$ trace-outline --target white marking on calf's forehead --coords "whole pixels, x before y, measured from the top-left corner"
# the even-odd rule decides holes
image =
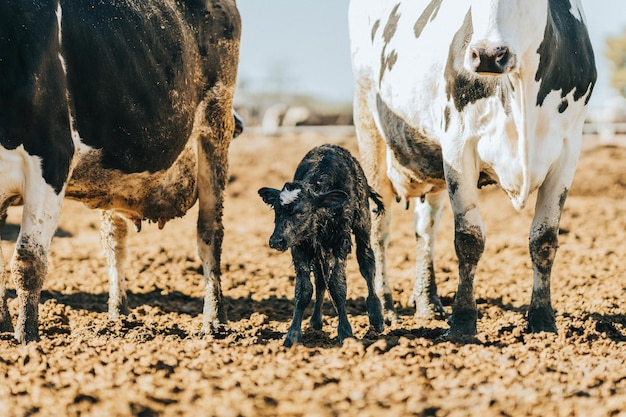
[[[283,189],[279,196],[280,200],[282,206],[285,206],[294,202],[298,197],[301,191],[301,189],[297,189],[291,190]]]

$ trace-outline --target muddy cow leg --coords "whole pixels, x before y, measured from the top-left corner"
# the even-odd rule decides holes
[[[108,305],[109,319],[114,320],[118,319],[120,315],[125,315],[129,314],[126,290],[125,275],[125,267],[127,255],[127,237],[128,227],[125,219],[111,211],[103,210],[101,213],[101,225],[100,232],[109,272],[109,298]]]
[[[446,335],[451,336],[475,335],[477,331],[477,319],[478,313],[474,293],[474,281],[477,264],[484,250],[485,238],[484,226],[480,216],[478,205],[478,198],[476,186],[478,175],[470,164],[466,164],[461,171],[446,166],[445,172],[448,191],[454,216],[455,237],[454,242],[459,268],[459,281],[450,319],[450,328]]]
[[[302,334],[301,325],[304,311],[312,299],[313,289],[310,279],[310,275],[311,271],[307,262],[299,257],[297,251],[292,249],[294,265],[296,274],[296,281],[294,297],[294,310],[292,322],[286,335],[284,346],[289,347],[302,341]]]
[[[202,119],[208,127],[200,129],[200,133],[198,140],[198,190],[199,208],[197,228],[197,240],[199,256],[202,262],[205,288],[202,333],[211,334],[227,323],[227,316],[225,306],[222,298],[220,262],[224,232],[223,225],[223,205],[228,173],[228,150],[234,127],[234,120],[232,114],[232,91],[217,85],[210,93]]]
[[[357,134],[361,164],[371,188],[381,195],[381,199],[385,208],[390,208],[393,200],[393,190],[386,174],[386,145],[376,126],[370,110],[368,93],[371,89],[366,79],[362,79],[357,82],[354,103],[354,120]],[[383,305],[385,319],[390,325],[398,320],[387,272],[387,250],[390,237],[390,227],[392,218],[390,209],[388,209],[381,215],[377,215],[372,218],[371,243],[375,259],[375,290]]]
[[[529,241],[529,249],[533,267],[534,279],[530,306],[527,317],[527,330],[531,332],[539,332],[544,331],[557,333],[557,328],[553,308],[551,302],[551,271],[558,247],[558,232],[561,214],[573,176],[575,163],[567,164],[561,173],[557,172],[558,166],[549,175],[539,189],[535,209],[535,213],[531,227]]]
[[[21,226],[11,263],[11,272],[16,286],[18,302],[18,317],[15,332],[15,339],[22,343],[39,339],[38,326],[38,307],[40,295],[47,271],[48,256],[52,238],[57,227],[63,194],[56,194],[52,188],[43,182],[43,178],[38,178],[27,185],[24,195],[24,202]]]
[[[8,302],[6,289],[7,277],[5,261],[4,255],[0,247],[0,332],[13,332],[14,330],[8,306]],[[3,220],[0,226],[4,227],[7,213],[7,209],[13,199],[8,198],[4,195],[0,195],[0,217]]]
[[[426,195],[424,201],[419,198],[415,198],[414,218],[415,234],[417,243],[416,262],[417,266],[415,282],[409,303],[415,306],[415,319],[446,318],[447,314],[438,296],[434,270],[434,260],[436,236],[443,207],[448,194],[444,191]]]

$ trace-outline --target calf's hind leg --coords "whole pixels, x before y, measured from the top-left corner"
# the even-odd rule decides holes
[[[345,270],[345,260],[337,259],[334,264],[332,271],[327,283],[328,289],[336,311],[338,316],[338,339],[341,344],[345,338],[353,337],[352,329],[347,316],[346,307],[347,288]]]
[[[302,332],[301,328],[304,311],[310,302],[313,294],[313,288],[310,279],[310,270],[307,263],[298,261],[296,253],[294,256],[294,264],[296,271],[296,281],[294,297],[294,310],[292,322],[287,333],[284,343],[284,346],[289,347],[302,341]]]
[[[373,251],[370,245],[369,230],[369,226],[366,226],[363,230],[355,229],[356,254],[360,272],[366,281],[368,293],[366,301],[366,306],[371,328],[378,333],[384,331],[384,320],[381,301],[376,293],[374,283],[376,270],[375,265],[375,259]]]

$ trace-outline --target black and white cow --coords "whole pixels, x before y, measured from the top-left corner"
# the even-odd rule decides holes
[[[109,253],[111,285],[110,315],[114,317],[127,310],[124,283],[126,217],[139,226],[142,220],[157,222],[161,228],[168,220],[183,215],[199,199],[197,245],[204,272],[205,290],[203,332],[210,332],[226,321],[220,286],[220,259],[223,234],[222,213],[228,166],[227,152],[231,138],[241,127],[232,109],[239,50],[240,17],[234,0],[156,0],[141,2],[126,0],[5,0],[0,3],[0,207],[4,212],[15,196],[22,196],[24,207],[21,227],[10,267],[17,290],[19,313],[14,337],[21,342],[38,339],[38,303],[47,268],[47,257],[64,196],[84,202],[90,207],[104,210],[102,236]],[[13,327],[6,300],[5,276],[0,282],[0,331],[10,331]]]
[[[386,204],[395,196],[415,203],[415,227],[418,246],[416,279],[412,296],[416,306],[416,318],[446,314],[437,294],[433,264],[435,237],[447,189],[454,216],[455,246],[459,264],[459,282],[450,320],[450,335],[476,334],[477,308],[474,295],[475,269],[484,249],[485,231],[479,212],[477,187],[494,182],[505,191],[516,209],[521,210],[534,190],[539,191],[529,241],[535,283],[528,315],[528,331],[557,331],[550,296],[550,273],[558,246],[557,235],[562,209],[577,165],[587,104],[596,79],[594,57],[579,0],[432,0],[412,1],[390,0],[353,0],[349,12],[353,67],[356,84],[355,99],[355,119],[363,165],[372,186],[381,193]],[[377,260],[377,290],[384,294],[384,307],[393,319],[393,301],[388,282],[385,256],[388,240],[390,218],[375,219],[373,245]]]
[[[297,167],[293,181],[285,184],[281,190],[265,187],[259,189],[259,194],[265,203],[272,207],[275,213],[275,229],[269,240],[270,247],[282,251],[290,249],[296,274],[295,309],[292,322],[284,343],[286,347],[302,341],[301,325],[303,314],[312,297],[311,272],[315,277],[316,300],[310,323],[312,328],[320,330],[322,326],[321,308],[327,287],[339,318],[338,338],[341,343],[346,337],[352,337],[352,330],[346,314],[346,260],[352,248],[351,234],[355,235],[356,255],[360,270],[367,283],[368,292],[366,307],[372,329],[377,332],[383,331],[384,325],[381,302],[374,289],[375,264],[370,241],[371,217],[369,205],[370,198],[375,204],[378,215],[385,211],[377,193],[372,190],[358,161],[344,148],[333,145],[322,145],[309,151]]]

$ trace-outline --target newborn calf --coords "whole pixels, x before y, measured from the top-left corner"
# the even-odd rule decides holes
[[[310,278],[311,271],[315,277],[316,297],[314,309],[310,322],[311,327],[318,330],[322,328],[321,307],[327,287],[339,318],[338,337],[340,344],[346,337],[352,337],[352,330],[346,314],[346,297],[347,289],[345,271],[346,259],[352,247],[351,233],[354,233],[357,250],[356,255],[360,270],[367,283],[368,293],[366,304],[371,328],[378,333],[384,328],[381,303],[374,290],[375,262],[370,243],[371,218],[368,198],[373,199],[378,215],[384,211],[380,196],[371,189],[357,160],[346,149],[333,145],[322,145],[311,150],[297,167],[293,182],[287,182],[281,190],[264,187],[258,191],[263,201],[275,210],[275,229],[269,241],[270,247],[281,251],[291,250],[296,275],[295,300],[295,309],[292,322],[285,339],[285,347],[302,341],[301,325],[303,313],[312,298],[313,289]]]

